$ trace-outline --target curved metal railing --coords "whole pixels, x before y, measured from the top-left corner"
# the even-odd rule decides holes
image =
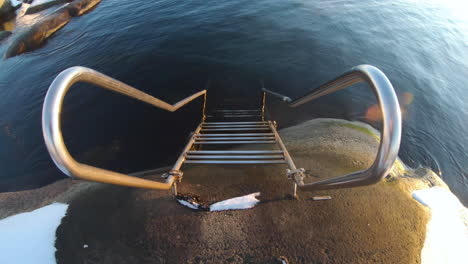
[[[384,73],[374,66],[368,65],[359,65],[335,79],[324,84],[296,100],[292,100],[288,97],[266,89],[262,87],[263,92],[273,95],[285,102],[291,107],[297,107],[318,98],[361,82],[367,82],[372,89],[377,99],[382,115],[383,126],[377,155],[373,164],[367,170],[359,171],[346,175],[330,179],[305,184],[303,181],[303,174],[295,166],[290,158],[288,164],[291,170],[300,173],[293,173],[293,177],[299,189],[308,191],[315,190],[352,187],[374,184],[378,182],[389,173],[397,157],[399,149],[401,137],[401,114],[398,99],[392,85]]]
[[[83,82],[91,84],[131,97],[167,111],[173,112],[190,102],[203,95],[206,102],[206,90],[200,91],[172,105],[145,93],[115,79],[88,68],[76,66],[67,69],[62,72],[55,78],[48,91],[44,103],[42,115],[42,125],[45,142],[48,150],[54,162],[62,172],[71,177],[77,177],[86,180],[134,187],[163,190],[167,190],[171,188],[177,178],[177,173],[171,173],[167,179],[163,182],[158,182],[144,179],[83,164],[78,162],[71,156],[66,147],[62,136],[60,115],[64,98],[71,86],[78,82]],[[205,103],[203,109],[203,117],[205,112]]]

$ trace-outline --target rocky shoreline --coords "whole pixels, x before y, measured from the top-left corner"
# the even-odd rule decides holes
[[[15,16],[15,8],[10,1],[11,0],[0,0],[0,24],[7,21],[11,19]]]
[[[290,199],[291,182],[286,179],[284,166],[274,165],[270,167],[188,166],[184,169],[184,180],[178,189],[184,195],[196,195],[200,200],[209,203],[260,191],[259,203],[256,207],[246,210],[217,212],[195,211],[178,204],[168,192],[137,189],[64,179],[36,190],[11,193],[0,193],[0,218],[35,209],[54,202],[70,204],[68,210],[56,232],[57,263],[224,263],[278,263],[281,255],[293,263],[419,263],[426,235],[426,226],[430,218],[430,210],[412,198],[412,191],[437,186],[449,190],[442,180],[431,171],[426,169],[410,170],[398,160],[388,178],[377,184],[369,187],[301,193],[299,201]],[[367,167],[372,161],[378,146],[378,137],[370,126],[342,120],[319,119],[281,130],[281,135],[298,166],[307,168],[308,182]],[[158,180],[166,168],[140,174],[141,177]],[[331,195],[332,201],[314,201],[310,198],[315,195]]]
[[[70,22],[73,17],[81,16],[93,10],[102,0],[53,0],[51,1],[32,6],[22,7],[26,10],[20,13],[25,16],[37,13],[57,5],[63,5],[63,6],[39,19],[37,22],[18,33],[8,31],[0,32],[0,40],[8,38],[14,38],[9,42],[9,46],[3,57],[6,58],[10,58],[39,48],[44,45],[48,38],[49,38],[56,32]],[[4,16],[6,21],[15,16],[14,10],[13,12],[9,12],[9,17]],[[9,6],[9,0],[4,4]]]

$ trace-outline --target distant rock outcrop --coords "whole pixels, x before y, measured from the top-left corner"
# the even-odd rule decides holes
[[[57,10],[28,29],[28,30],[17,37],[16,38],[6,52],[4,56],[6,59],[26,52],[34,50],[42,46],[47,39],[53,34],[68,23],[72,17],[80,16],[88,12],[101,2],[101,0],[76,0]]]
[[[0,23],[2,23],[9,20],[15,16],[15,10],[10,1],[11,0],[0,0]]]
[[[8,49],[5,54],[5,58],[9,58],[25,52],[34,50],[41,46],[51,35],[64,26],[70,21],[71,17],[68,11],[69,10],[61,9],[55,12],[38,23],[25,32],[20,35],[13,41],[11,45]]]

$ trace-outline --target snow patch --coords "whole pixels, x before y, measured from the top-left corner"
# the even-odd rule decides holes
[[[431,209],[431,218],[427,225],[426,237],[421,255],[421,264],[444,264],[446,263],[457,264],[467,263],[468,255],[468,222],[468,209],[463,206],[455,195],[445,189],[438,187],[434,187],[428,189],[413,191],[413,198]]]
[[[183,205],[187,207],[192,209],[197,210],[199,209],[198,204],[194,204],[184,200],[178,199],[177,200],[178,202]]]
[[[256,192],[258,193],[253,193],[245,196],[237,197],[229,199],[219,202],[213,204],[208,207],[198,203],[197,199],[193,199],[189,196],[180,196],[176,200],[182,205],[194,210],[222,211],[227,210],[231,210],[248,209],[253,207],[260,201],[254,197],[260,196],[260,192]]]
[[[230,199],[215,203],[210,206],[210,211],[236,210],[237,209],[248,209],[253,207],[260,201],[254,197],[260,196],[260,192],[256,192],[258,193],[254,193],[247,195]]]
[[[65,216],[68,206],[67,204],[55,203],[35,210],[31,212],[23,213],[11,216],[4,219],[0,220],[0,263],[31,264],[29,263],[46,264],[56,263],[55,254],[55,250],[56,228],[60,225],[61,219]]]

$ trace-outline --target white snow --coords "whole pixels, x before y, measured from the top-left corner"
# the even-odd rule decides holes
[[[455,195],[445,189],[438,187],[434,187],[428,189],[413,191],[413,198],[431,209],[431,218],[427,225],[426,238],[421,255],[421,264],[443,264],[447,263],[454,264],[462,264],[468,263],[468,222],[467,224],[468,209],[463,206]]]
[[[210,211],[236,210],[237,209],[248,209],[253,207],[260,201],[254,197],[260,196],[260,192],[256,192],[258,193],[254,193],[247,195],[230,199],[215,203],[210,206]]]
[[[229,199],[219,202],[210,205],[210,211],[236,210],[241,209],[248,209],[253,207],[260,201],[254,197],[260,196],[260,192],[256,192],[258,193],[254,193],[247,195],[233,198]],[[180,204],[195,210],[199,210],[199,204],[186,201],[187,200],[177,199]]]
[[[197,210],[199,209],[197,205],[195,204],[193,204],[184,200],[178,199],[177,200],[178,202],[183,205],[192,209]]]
[[[49,264],[56,263],[55,254],[55,237],[56,230],[66,213],[68,204],[54,203],[31,212],[14,215],[0,220],[0,263],[31,264],[31,263],[40,264]]]

